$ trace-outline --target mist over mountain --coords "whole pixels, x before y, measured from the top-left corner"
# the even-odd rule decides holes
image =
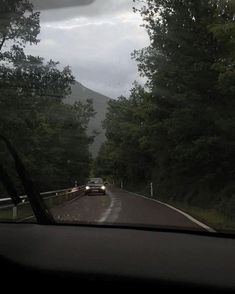
[[[101,124],[105,117],[107,109],[107,105],[110,98],[87,88],[80,83],[79,82],[75,82],[75,83],[72,87],[72,91],[71,95],[67,97],[65,102],[72,104],[77,101],[86,102],[87,99],[91,99],[93,102],[93,106],[96,113],[95,117],[91,119],[91,120],[88,127],[88,134],[90,135],[94,132],[92,131],[96,131],[99,133],[95,138],[93,143],[90,147],[90,151],[94,157],[96,156],[102,143],[106,140],[105,133],[104,129],[103,129]]]

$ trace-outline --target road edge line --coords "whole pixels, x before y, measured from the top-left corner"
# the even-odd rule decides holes
[[[175,210],[177,212],[183,215],[190,220],[195,223],[199,226],[203,228],[209,232],[214,233],[216,233],[216,230],[199,221],[189,214],[171,205],[161,201],[155,199],[149,198],[143,195],[135,193],[136,192],[131,192],[124,189],[122,189],[122,190],[133,194],[146,199],[152,201],[159,203],[166,206],[171,209]]]
[[[108,194],[111,199],[111,202],[109,206],[106,211],[107,212],[104,212],[98,220],[99,223],[107,222],[108,218],[110,218],[112,212],[114,208],[116,200],[115,197],[112,192],[108,191]],[[110,221],[112,222],[110,223],[114,223],[115,218],[116,220],[118,217],[117,211],[116,211],[116,215],[114,216],[114,220]],[[115,210],[118,210],[121,208],[119,207]],[[118,212],[119,214],[119,211]]]
[[[107,221],[108,217],[110,216],[115,203],[114,199],[112,198],[114,197],[110,197],[111,199],[110,205],[109,206],[106,211],[102,214],[101,215],[98,220],[99,223],[103,223],[103,222]]]

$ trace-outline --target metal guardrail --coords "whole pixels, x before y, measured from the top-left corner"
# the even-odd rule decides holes
[[[79,186],[70,188],[67,189],[51,191],[40,193],[40,194],[44,200],[52,199],[53,198],[60,197],[76,193],[76,194],[79,193],[83,192],[85,188],[85,186]],[[22,195],[21,197],[20,195],[21,202],[16,206],[12,203],[12,199],[10,198],[0,198],[0,209],[3,209],[12,208],[12,218],[13,220],[17,218],[17,207],[24,205],[28,205],[29,203],[29,201],[27,199],[27,195]]]

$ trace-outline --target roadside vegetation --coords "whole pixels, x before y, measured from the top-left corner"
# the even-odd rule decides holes
[[[34,11],[33,6],[26,0],[5,0],[1,2],[0,41],[0,134],[6,137],[15,147],[40,191],[50,191],[74,186],[75,179],[79,184],[83,184],[85,179],[89,174],[91,158],[88,148],[94,138],[88,136],[86,131],[90,119],[94,114],[92,103],[89,99],[85,103],[77,102],[68,105],[63,101],[71,92],[71,87],[74,83],[74,78],[69,67],[61,68],[57,62],[51,60],[47,61],[39,56],[33,56],[25,54],[25,46],[30,44],[36,46],[40,41],[38,37],[40,30],[40,13]],[[14,183],[19,194],[25,194],[16,175],[13,161],[3,143],[0,141],[0,179],[4,170]],[[6,193],[0,181],[0,194],[3,198]]]
[[[144,87],[135,82],[129,97],[120,97],[115,101],[109,101],[108,112],[103,125],[106,131],[107,142],[102,146],[99,155],[94,164],[95,173],[106,177],[111,176],[117,184],[122,182],[124,187],[137,190],[144,190],[147,184],[152,181],[163,201],[174,203],[195,215],[207,220],[211,223],[218,225],[221,220],[214,220],[220,216],[226,221],[220,227],[230,223],[235,224],[235,77],[235,5],[233,0],[207,0],[201,1],[179,0],[174,1],[156,0],[146,0],[145,2],[137,1],[134,9],[136,13],[140,13],[151,42],[150,46],[134,52],[133,57],[138,63],[140,74],[148,80]],[[142,8],[138,9],[138,2],[142,3]]]

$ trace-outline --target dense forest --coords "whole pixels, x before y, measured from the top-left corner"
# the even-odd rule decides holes
[[[9,140],[16,150],[40,191],[54,190],[73,186],[75,180],[82,185],[89,174],[91,158],[88,148],[93,138],[86,135],[86,131],[89,120],[94,114],[92,103],[89,99],[86,103],[77,102],[71,105],[65,104],[63,99],[71,93],[71,87],[74,83],[74,78],[69,67],[59,70],[58,63],[52,60],[46,62],[42,57],[27,55],[25,51],[26,44],[37,45],[39,41],[38,36],[40,32],[40,13],[34,11],[33,6],[26,0],[3,0],[0,5],[0,12],[1,16],[0,23],[0,134]],[[11,178],[20,193],[24,192],[20,184],[14,168],[14,163],[4,143],[0,141],[0,171]],[[0,184],[1,197],[5,195],[4,187]]]
[[[135,82],[130,97],[121,97],[117,100],[109,102],[108,111],[104,125],[106,131],[107,141],[102,147],[94,165],[95,174],[112,178],[116,183],[123,182],[124,187],[135,190],[144,190],[152,181],[155,188],[155,197],[166,200],[172,200],[204,208],[213,207],[231,217],[235,215],[235,15],[235,2],[231,0],[176,0],[172,1],[164,0],[153,0],[139,1],[135,0],[134,13],[140,13],[143,19],[143,24],[148,33],[150,40],[150,46],[139,51],[135,51],[132,56],[137,61],[140,75],[148,79],[144,87]],[[140,2],[143,8],[138,8]]]

